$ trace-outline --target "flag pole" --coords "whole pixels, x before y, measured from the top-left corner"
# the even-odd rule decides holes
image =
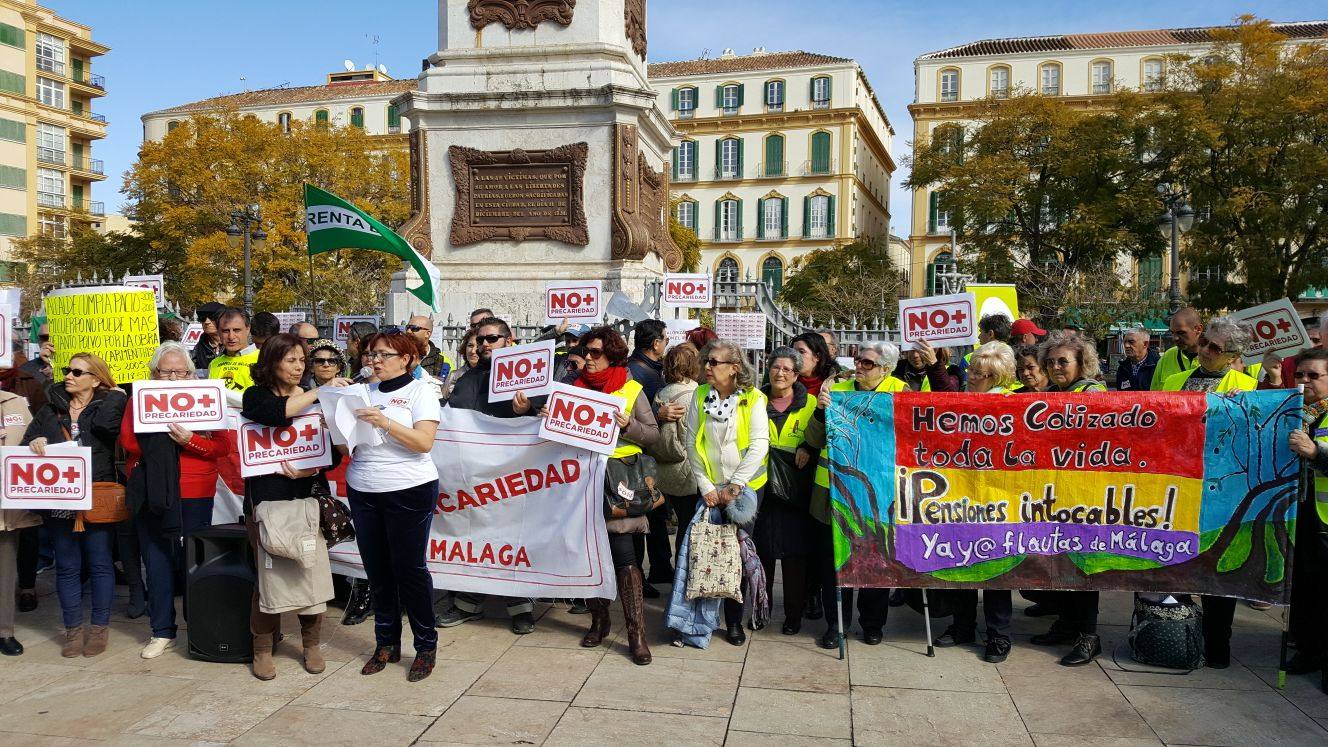
[[[318,325],[318,310],[315,287],[314,274],[314,255],[309,252],[308,257],[309,287],[309,300],[312,316],[312,323],[316,328]]]

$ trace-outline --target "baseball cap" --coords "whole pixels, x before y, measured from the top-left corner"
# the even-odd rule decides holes
[[[1039,328],[1032,320],[1026,319],[1018,319],[1013,324],[1011,330],[1014,335],[1022,335],[1030,333],[1039,336],[1043,336],[1047,334],[1046,330]]]
[[[590,332],[592,328],[590,325],[578,323],[576,324],[569,324],[565,331],[564,330],[563,335],[570,335],[579,338]]]

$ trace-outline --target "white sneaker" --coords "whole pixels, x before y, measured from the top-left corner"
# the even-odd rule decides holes
[[[152,637],[142,650],[141,654],[141,658],[146,659],[152,659],[161,655],[166,651],[176,645],[176,640],[172,638]]]

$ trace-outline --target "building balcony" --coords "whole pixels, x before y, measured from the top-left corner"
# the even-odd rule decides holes
[[[789,238],[786,232],[778,231],[780,232],[768,233],[757,236],[757,241],[765,242],[778,241],[785,241]]]
[[[828,100],[812,100],[812,109],[829,109],[831,106],[831,101],[827,99]]]
[[[83,199],[70,199],[70,208],[77,212],[85,213],[96,216],[105,216],[104,202],[100,201],[92,201],[85,198]]]
[[[837,172],[837,162],[833,160],[825,161],[814,161],[810,160],[803,163],[801,171],[802,175],[831,175]]]
[[[741,234],[733,231],[716,231],[713,235],[713,242],[718,243],[739,243],[743,240]]]
[[[692,171],[685,174],[679,171],[677,176],[673,177],[673,183],[676,184],[679,182],[692,182],[696,181],[696,171]]]
[[[814,229],[803,234],[802,239],[820,240],[833,239],[835,238],[834,233],[828,229],[824,230],[818,230]]]
[[[70,165],[74,170],[99,175],[104,175],[104,164],[103,160],[77,156],[70,157]]]
[[[722,167],[713,170],[713,179],[717,181],[731,181],[740,180],[743,178],[741,170],[733,168],[726,168]]]
[[[781,162],[779,163],[763,163],[758,166],[757,178],[780,178],[788,176],[787,162]]]

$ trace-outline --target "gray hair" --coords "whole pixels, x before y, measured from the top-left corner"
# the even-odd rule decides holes
[[[995,339],[980,346],[973,353],[968,365],[970,370],[980,364],[986,367],[993,376],[998,386],[1005,387],[1016,381],[1016,364],[1014,352],[1007,343]]]
[[[858,350],[859,354],[868,351],[876,352],[879,357],[878,365],[885,369],[887,377],[893,372],[898,363],[900,354],[899,348],[889,341],[865,341],[859,345]]]
[[[1139,326],[1134,328],[1126,330],[1122,333],[1122,339],[1134,337],[1142,337],[1145,342],[1151,339],[1151,333],[1146,327]]]
[[[710,343],[708,355],[717,351],[725,351],[732,362],[737,365],[736,384],[736,391],[745,391],[752,388],[755,384],[755,375],[747,359],[743,349],[739,344],[732,340],[726,339],[719,339]]]
[[[1205,329],[1204,334],[1210,341],[1217,337],[1226,339],[1228,344],[1224,347],[1224,352],[1233,353],[1243,355],[1251,343],[1253,337],[1251,328],[1244,322],[1238,321],[1229,315],[1210,319]]]
[[[1097,380],[1101,374],[1101,365],[1094,341],[1080,335],[1072,335],[1062,331],[1051,332],[1038,346],[1038,362],[1045,372],[1050,371],[1047,362],[1052,352],[1063,348],[1075,351],[1079,366],[1079,379]]]
[[[786,359],[792,362],[795,374],[801,370],[802,357],[800,352],[791,347],[783,346],[775,348],[768,357],[767,362],[767,368],[777,359]]]
[[[151,357],[149,364],[150,371],[155,374],[158,371],[161,360],[169,354],[176,353],[182,356],[191,369],[193,365],[189,351],[182,343],[175,341],[165,341],[158,346]]]

